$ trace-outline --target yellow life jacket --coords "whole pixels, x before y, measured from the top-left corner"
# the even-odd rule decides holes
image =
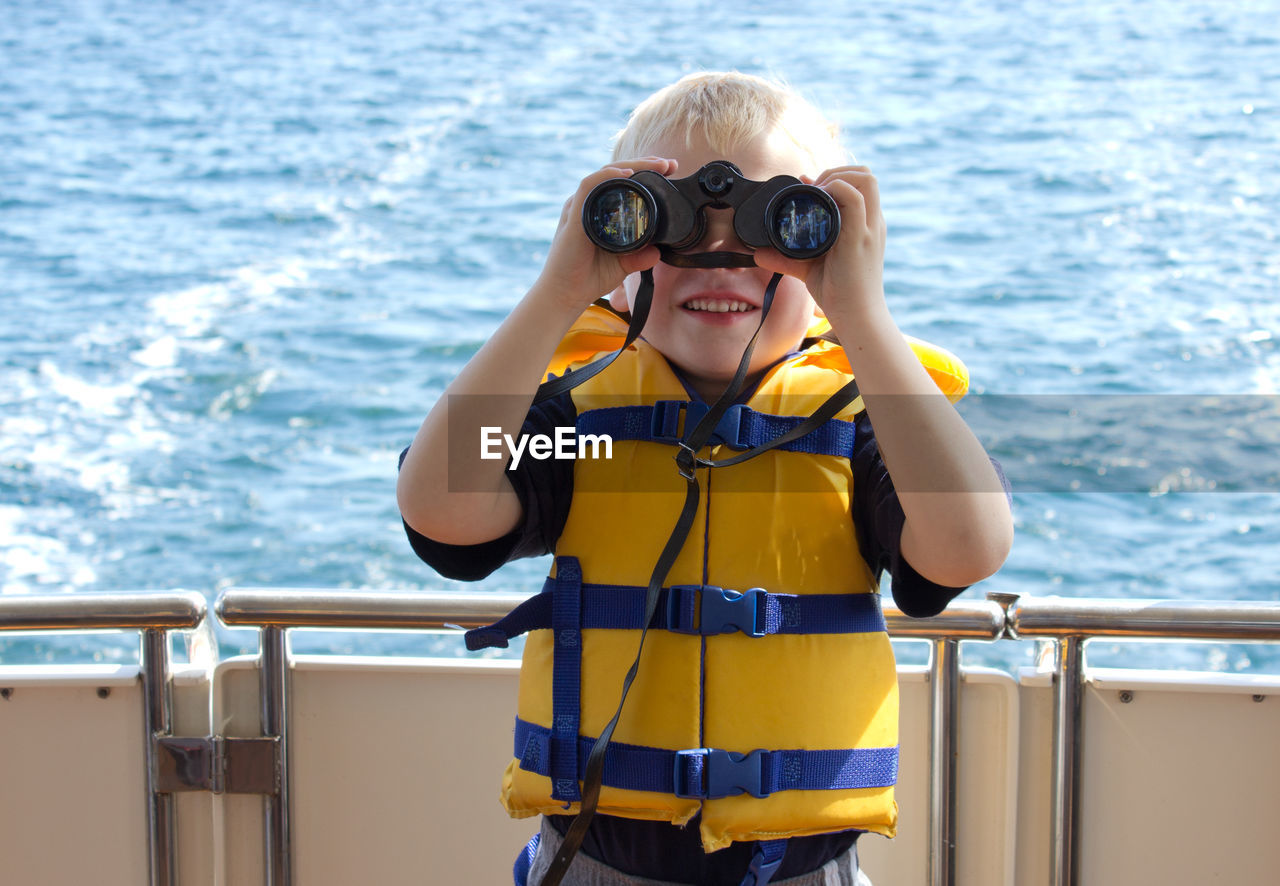
[[[696,470],[702,489],[694,526],[664,583],[666,629],[650,629],[636,678],[607,753],[599,813],[684,824],[700,812],[701,841],[707,853],[739,841],[772,840],[855,828],[894,835],[898,706],[895,660],[879,609],[878,581],[859,550],[852,514],[851,435],[816,446],[773,450],[731,467]],[[540,627],[528,633],[520,679],[515,752],[503,779],[502,802],[512,816],[577,813],[578,780],[591,744],[615,712],[626,672],[636,655],[640,624],[589,614],[644,589],[684,502],[686,483],[676,471],[673,441],[644,438],[613,440],[612,457],[576,460],[572,506],[557,545]],[[572,391],[580,428],[612,409],[676,428],[690,420],[687,392],[661,354],[639,340],[608,368]],[[785,416],[805,417],[852,376],[840,346],[818,340],[767,372],[741,413],[772,436]],[[548,372],[557,375],[621,346],[626,324],[607,310],[589,308],[562,343]],[[958,400],[968,385],[964,366],[944,350],[911,343],[944,393]],[[860,397],[822,428],[848,432],[862,407]],[[700,452],[715,458],[734,454],[724,443]]]

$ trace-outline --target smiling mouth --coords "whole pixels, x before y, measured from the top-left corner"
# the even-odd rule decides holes
[[[681,308],[691,311],[715,313],[745,313],[757,310],[755,306],[745,302],[736,300],[716,298],[695,298],[683,304]]]

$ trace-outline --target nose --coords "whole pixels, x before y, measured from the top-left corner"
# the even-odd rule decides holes
[[[707,252],[722,251],[749,253],[753,251],[738,239],[733,226],[734,211],[730,209],[709,209],[704,209],[706,226],[704,235],[697,246],[698,250]]]

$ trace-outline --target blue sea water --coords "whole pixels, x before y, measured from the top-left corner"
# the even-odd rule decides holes
[[[76,2],[0,3],[0,591],[8,594],[191,587],[213,597],[226,586],[445,588],[410,552],[394,506],[396,458],[437,396],[537,275],[565,196],[604,159],[631,106],[689,70],[732,68],[786,78],[841,125],[849,148],[877,174],[889,223],[886,290],[901,327],[960,354],[972,371],[977,415],[997,416],[981,431],[1014,480],[1018,540],[1004,571],[972,590],[1101,597],[1280,600],[1280,476],[1274,427],[1280,384],[1280,2],[917,1],[891,4],[658,2],[641,7],[583,2]],[[1236,670],[1280,667],[1273,649],[1215,645],[1131,654],[1099,645],[1096,658]],[[6,641],[0,660],[130,657],[124,640],[40,637]],[[455,639],[364,633],[298,640],[335,651],[457,653]],[[511,565],[479,586],[504,591],[536,587],[545,561]],[[976,659],[1016,665],[1030,653],[977,649]],[[1094,426],[1120,436],[1114,447],[1093,451]],[[222,632],[229,652],[254,640]]]

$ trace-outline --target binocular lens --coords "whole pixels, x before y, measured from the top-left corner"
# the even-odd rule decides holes
[[[772,219],[772,235],[779,250],[795,258],[803,258],[815,256],[830,247],[834,238],[833,214],[827,202],[812,191],[798,190],[787,195],[778,203]]]
[[[592,195],[585,212],[590,238],[602,247],[610,251],[623,252],[638,248],[648,239],[652,218],[649,198],[634,186],[624,181],[620,181]]]

